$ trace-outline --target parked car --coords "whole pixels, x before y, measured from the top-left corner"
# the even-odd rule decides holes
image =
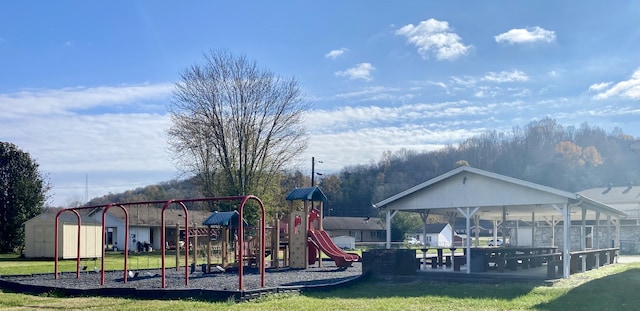
[[[488,242],[488,246],[502,246],[504,244],[502,239],[497,239],[495,243],[493,239],[490,239]]]
[[[411,237],[407,239],[406,243],[408,243],[410,245],[415,246],[419,245],[423,245],[421,241],[415,238]]]

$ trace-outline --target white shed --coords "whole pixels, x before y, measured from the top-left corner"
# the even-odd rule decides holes
[[[445,223],[437,223],[433,224],[426,224],[423,229],[418,231],[408,236],[418,239],[423,245],[434,247],[451,247],[452,243],[451,236],[452,238],[452,228],[449,224]]]
[[[56,213],[44,213],[25,222],[25,246],[24,253],[26,258],[53,258],[55,255],[55,219]],[[58,249],[58,256],[62,259],[73,259],[77,258],[78,234],[77,217],[71,212],[64,212],[59,217],[58,236],[59,234]],[[88,217],[82,217],[81,221],[80,258],[99,258],[102,254],[100,247],[102,226],[94,220]]]
[[[339,236],[335,237],[331,237],[331,239],[335,245],[342,249],[346,249],[351,250],[355,249],[355,237],[349,236]]]

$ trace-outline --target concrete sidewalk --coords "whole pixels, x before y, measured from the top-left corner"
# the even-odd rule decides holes
[[[620,255],[618,258],[618,263],[625,263],[640,262],[640,255]]]

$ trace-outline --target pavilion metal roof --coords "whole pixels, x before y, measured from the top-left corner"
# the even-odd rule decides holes
[[[361,230],[376,231],[385,230],[385,226],[383,221],[379,218],[373,217],[325,217],[323,220],[323,229],[328,230]]]
[[[373,206],[381,209],[411,211],[416,212],[428,210],[432,213],[441,214],[461,208],[481,208],[478,212],[482,219],[493,219],[502,218],[506,215],[509,219],[530,218],[533,212],[536,216],[553,215],[559,215],[557,207],[569,204],[578,205],[588,210],[588,218],[594,218],[597,212],[609,215],[626,216],[624,212],[580,194],[573,193],[498,174],[467,166],[462,166],[374,204]],[[580,217],[578,212],[575,217]]]

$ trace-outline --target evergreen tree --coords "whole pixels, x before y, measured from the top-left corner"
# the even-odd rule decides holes
[[[13,144],[5,142],[0,142],[0,223],[0,253],[12,252],[24,245],[24,222],[29,219],[41,213],[47,198],[47,193],[50,188],[48,183],[38,170],[38,164],[31,158],[29,154],[19,149]]]

